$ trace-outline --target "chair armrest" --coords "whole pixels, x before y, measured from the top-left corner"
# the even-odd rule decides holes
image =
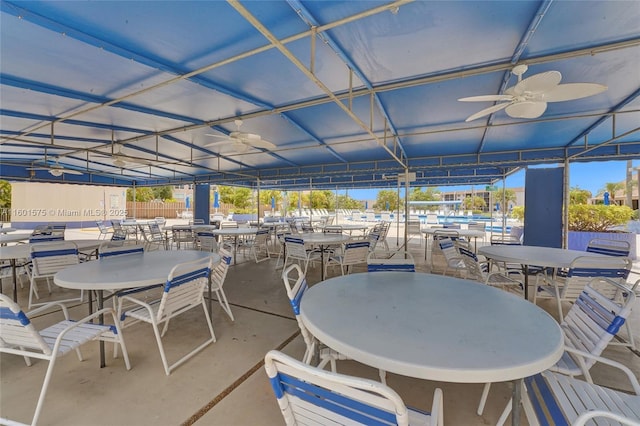
[[[640,384],[634,374],[629,368],[622,364],[618,362],[602,357],[591,354],[565,345],[564,351],[574,354],[584,358],[590,358],[602,363],[610,366],[615,367],[621,370],[627,375],[636,395],[640,395]]]
[[[611,419],[618,422],[623,425],[628,426],[640,426],[640,422],[630,418],[622,416],[618,414],[602,410],[590,410],[582,413],[572,424],[572,426],[584,426],[588,420],[593,419],[599,417]]]
[[[60,307],[66,320],[70,319],[67,306],[60,302],[49,302],[37,308],[25,313],[28,318],[32,318],[32,316],[37,315],[55,306]]]

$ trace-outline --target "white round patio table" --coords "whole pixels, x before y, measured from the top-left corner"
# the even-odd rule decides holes
[[[571,264],[577,257],[586,256],[597,258],[607,258],[606,255],[576,250],[535,246],[515,245],[495,245],[481,247],[477,252],[489,259],[501,262],[514,263],[518,263],[522,265],[524,270],[525,284],[524,288],[525,298],[528,298],[528,266],[533,265],[547,268],[562,269],[570,268]]]
[[[563,353],[563,335],[559,325],[550,315],[535,305],[510,293],[471,281],[431,274],[400,272],[376,272],[353,274],[330,279],[312,286],[303,296],[301,304],[301,319],[312,334],[321,342],[356,361],[393,373],[428,380],[463,383],[480,383],[514,381],[514,409],[519,410],[520,380],[549,368],[559,360]]]
[[[15,232],[17,230],[16,228],[8,227],[0,227],[0,233],[4,234],[7,233]]]
[[[343,231],[347,231],[351,235],[353,231],[360,231],[364,233],[365,232],[369,229],[369,225],[349,224],[335,224],[331,225],[327,225],[324,227],[341,227]]]

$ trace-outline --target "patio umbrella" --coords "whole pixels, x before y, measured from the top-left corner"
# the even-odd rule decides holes
[[[388,201],[385,203],[385,210],[389,211],[390,207],[390,205]]]
[[[186,197],[185,202],[185,207],[186,209],[190,209],[191,202],[190,201],[190,197]]]
[[[274,210],[275,210],[275,206],[276,204],[275,199],[272,195],[271,200],[271,209]]]
[[[603,198],[604,204],[605,205],[610,205],[610,196],[609,192],[604,192]]]
[[[214,208],[218,208],[220,207],[219,198],[219,194],[220,193],[216,192],[214,194],[214,201],[213,206]]]
[[[365,210],[368,209],[368,201],[365,201]]]

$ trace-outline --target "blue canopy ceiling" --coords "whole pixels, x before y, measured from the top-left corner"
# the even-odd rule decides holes
[[[28,1],[2,1],[0,9],[0,112],[1,176],[6,179],[125,185],[147,185],[202,182],[281,188],[334,188],[395,186],[397,173],[416,172],[416,185],[487,184],[529,164],[637,158],[640,154],[640,9],[637,2],[513,1],[239,1],[216,1]],[[573,101],[550,102],[539,119],[510,118],[504,109],[467,123],[465,119],[495,102],[458,102],[461,97],[502,94],[519,81],[512,68],[524,64],[529,67],[522,78],[553,70],[562,73],[562,83],[598,83],[608,86],[605,92]],[[224,141],[242,119],[240,130],[274,143],[275,148],[239,148]],[[47,167],[59,167],[83,174],[49,173]]]

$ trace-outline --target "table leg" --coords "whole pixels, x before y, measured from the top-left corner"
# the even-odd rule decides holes
[[[10,262],[12,268],[13,288],[13,299],[17,304],[17,272],[16,259],[11,259]]]
[[[100,339],[99,343],[100,347],[100,368],[104,368],[106,364],[105,359],[105,352],[104,341]],[[97,294],[97,298],[98,310],[103,309],[103,290],[98,290]],[[104,324],[104,315],[100,315],[99,318],[100,324]]]
[[[523,265],[524,273],[524,296],[525,300],[528,300],[528,289],[529,273],[529,269],[527,264]]]
[[[321,255],[321,281],[324,281],[325,278],[324,273],[324,246],[322,245],[320,245]]]
[[[427,234],[425,234],[425,247],[424,256],[425,262],[427,259],[427,255],[429,240],[429,235]]]
[[[512,402],[512,426],[520,426],[520,414],[521,398],[521,394],[523,379],[518,379],[513,381]]]
[[[234,238],[234,265],[238,264],[237,263],[237,252],[238,242],[238,238],[237,234]]]

